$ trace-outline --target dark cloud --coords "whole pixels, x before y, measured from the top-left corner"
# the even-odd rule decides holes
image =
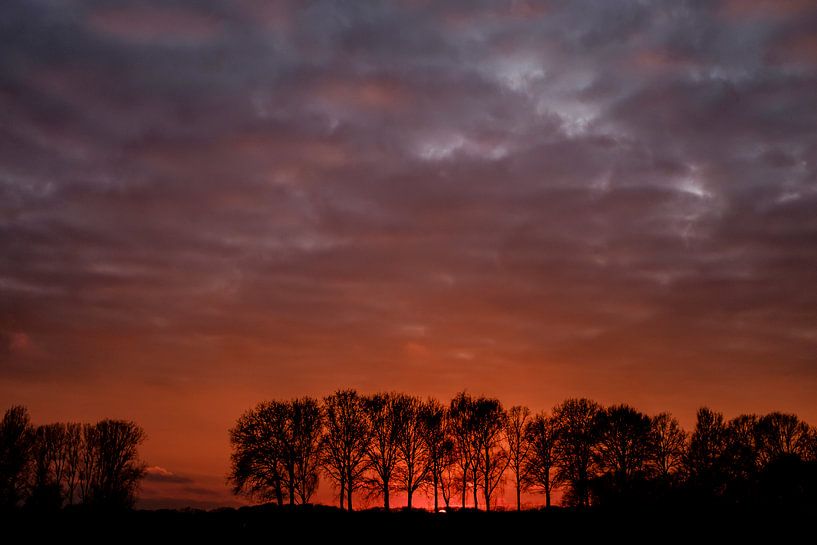
[[[557,396],[585,393],[683,411],[701,402],[760,411],[759,399],[817,418],[810,392],[817,383],[817,165],[817,32],[817,9],[810,1],[522,2],[281,2],[243,1],[37,2],[11,0],[0,10],[0,372],[35,403],[56,383],[138,384],[167,401],[180,392],[222,400],[215,424],[190,415],[217,438],[254,395],[318,394],[342,384],[446,395],[460,388],[484,389],[537,406],[549,406]],[[133,409],[169,437],[184,419],[137,402]],[[235,398],[218,397],[227,385]]]

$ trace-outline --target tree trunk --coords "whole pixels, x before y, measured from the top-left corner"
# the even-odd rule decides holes
[[[283,494],[281,484],[279,479],[276,483],[275,488],[276,498],[278,506],[282,506],[284,502],[283,498]]]
[[[407,494],[407,508],[410,510],[412,507],[412,503],[413,489],[412,487],[414,482],[413,478],[414,474],[413,469],[413,464],[407,467],[407,484],[406,488]]]
[[[475,465],[473,475],[473,493],[474,509],[478,509],[478,486],[477,486],[479,478],[477,470],[476,463]]]
[[[516,487],[517,511],[521,511],[521,485],[519,481],[518,473],[517,472]]]
[[[433,478],[434,498],[434,510],[436,513],[439,509],[438,508],[438,479],[436,475],[436,473]]]
[[[463,473],[462,484],[462,506],[463,510],[466,506],[467,486],[467,469],[464,469]]]
[[[347,476],[347,503],[348,511],[353,511],[352,494],[352,488],[353,484],[352,480],[351,469],[349,469]]]
[[[383,487],[384,508],[387,512],[388,511],[390,510],[390,506],[389,489],[388,481],[385,481]]]
[[[341,471],[340,486],[340,509],[342,510],[344,509],[345,493],[345,479],[343,471]]]
[[[289,505],[294,507],[295,501],[295,470],[292,466],[289,470],[289,482],[290,484],[288,492],[289,494]]]
[[[485,454],[485,466],[484,491],[486,511],[490,511],[490,470],[489,472],[490,464],[490,457],[488,449],[486,445]]]

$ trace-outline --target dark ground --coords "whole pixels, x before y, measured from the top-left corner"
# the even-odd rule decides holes
[[[762,509],[712,508],[603,510],[578,511],[559,509],[520,512],[484,512],[464,511],[435,514],[423,511],[393,511],[388,513],[376,510],[346,513],[330,507],[308,506],[291,509],[271,506],[208,511],[190,510],[136,511],[112,514],[66,511],[44,514],[24,512],[3,516],[0,543],[60,542],[99,543],[141,542],[293,543],[331,542],[336,543],[570,543],[603,542],[644,543],[687,542],[696,543],[723,542],[814,543],[816,538],[817,506],[798,507],[794,509]]]

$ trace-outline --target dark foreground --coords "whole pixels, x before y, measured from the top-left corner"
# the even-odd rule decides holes
[[[329,507],[307,506],[293,509],[261,506],[239,509],[134,511],[114,514],[63,511],[50,514],[20,513],[3,516],[1,542],[55,542],[80,539],[82,543],[163,542],[187,543],[201,540],[232,543],[248,542],[257,543],[396,543],[559,543],[605,542],[612,539],[628,542],[734,542],[739,539],[752,542],[765,538],[777,543],[814,539],[817,505],[789,509],[738,509],[734,508],[666,510],[655,509],[587,511],[562,510],[487,513],[464,511],[435,514],[423,511],[366,511],[347,513]],[[10,541],[5,539],[18,533],[20,538]]]

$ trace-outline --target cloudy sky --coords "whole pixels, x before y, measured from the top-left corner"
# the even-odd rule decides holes
[[[727,414],[785,409],[817,424],[817,7],[813,0],[492,2],[294,2],[193,0],[115,1],[4,0],[0,9],[0,402],[26,404],[36,422],[120,417],[137,420],[150,436],[141,453],[152,468],[142,505],[211,505],[232,502],[224,483],[229,453],[226,430],[245,409],[266,398],[326,394],[338,387],[402,390],[446,399],[461,388],[546,410],[567,396],[590,396],[604,403],[627,401],[651,413],[668,408],[689,427],[696,407],[705,403]]]

